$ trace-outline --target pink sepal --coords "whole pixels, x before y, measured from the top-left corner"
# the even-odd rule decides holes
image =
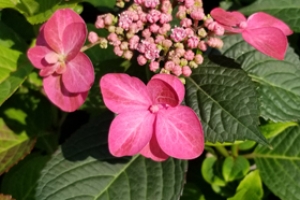
[[[117,157],[126,156],[131,156],[136,154],[140,152],[147,144],[150,140],[153,133],[153,127],[155,116],[146,110],[142,111],[135,111],[125,112],[117,115],[110,125],[108,141],[109,146],[109,150],[111,154]]]
[[[157,113],[156,124],[156,135],[158,143],[162,150],[167,154],[172,157],[180,159],[192,159],[200,156],[204,149],[204,135],[203,131],[202,126],[197,116],[191,108],[184,106],[176,106],[178,107],[170,108],[165,110],[161,110]]]
[[[275,58],[279,60],[283,60],[288,46],[288,44],[286,36],[280,29],[271,27],[267,27],[265,28],[249,29],[242,31],[242,35],[245,41],[247,42],[259,51],[271,57]]]
[[[252,15],[248,18],[247,27],[247,29],[252,29],[268,27],[272,27],[280,29],[286,36],[291,35],[293,32],[284,22],[266,13],[260,12],[259,12]]]
[[[90,89],[94,81],[94,71],[93,66],[88,56],[83,53],[79,52],[75,58],[70,61],[66,64],[66,70],[62,75],[62,80],[64,85],[69,92],[74,93],[86,92]]]
[[[66,90],[61,80],[61,76],[59,75],[52,75],[45,77],[43,80],[43,85],[45,93],[52,103],[59,107],[62,110],[68,112],[72,112],[78,109],[84,102],[87,97],[88,93],[89,92],[77,93],[71,93]]]
[[[156,134],[153,134],[153,135],[149,143],[144,147],[140,153],[141,154],[146,157],[156,161],[163,161],[170,157],[165,153],[163,151],[160,147],[157,141]]]
[[[57,11],[56,11],[52,16],[46,23],[44,27],[44,37],[47,43],[55,52],[60,53],[64,53],[66,49],[64,48],[70,48],[65,46],[66,44],[67,43],[63,40],[66,39],[64,35],[74,34],[74,37],[78,36],[76,34],[80,31],[77,31],[74,33],[71,32],[68,26],[72,24],[80,24],[80,23],[84,25],[85,23],[83,20],[77,13],[70,9],[61,9]],[[83,45],[82,41],[76,41],[76,43],[82,43]],[[85,36],[87,35],[87,31],[85,29]],[[65,31],[68,32],[69,30],[69,33],[64,33]],[[81,35],[80,38],[82,38]]]
[[[147,91],[146,85],[140,80],[138,78],[132,77],[126,74],[118,73],[111,73],[103,76],[100,81],[100,87],[103,98],[105,104],[112,112],[117,113],[138,110],[148,110],[149,106],[152,104]]]

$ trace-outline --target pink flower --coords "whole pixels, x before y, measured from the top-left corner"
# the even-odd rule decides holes
[[[89,58],[85,54],[80,52],[81,47],[83,46],[87,36],[87,31],[85,23],[79,15],[70,9],[62,9],[55,12],[51,18],[42,26],[35,47],[29,49],[27,55],[32,64],[37,68],[41,70],[39,74],[43,77],[43,86],[46,94],[50,101],[64,111],[71,112],[76,110],[83,104],[94,81],[94,72],[92,64]]]
[[[126,74],[105,74],[100,81],[100,87],[105,105],[113,112],[118,114],[110,125],[108,142],[110,153],[117,157],[126,156],[131,156],[140,153],[144,156],[157,161],[161,161],[166,160],[169,156],[181,159],[192,159],[198,157],[204,151],[204,138],[202,126],[197,116],[193,110],[186,106],[180,105],[184,97],[184,87],[180,80],[174,76],[166,74],[158,74],[152,77],[148,84],[146,85],[136,77],[131,77]]]
[[[142,66],[146,64],[147,63],[147,59],[142,55],[140,55],[137,57],[137,61],[140,66]]]
[[[189,48],[193,48],[192,49],[197,47],[199,43],[199,38],[195,36],[191,36],[187,41],[187,45]]]
[[[148,13],[147,18],[148,22],[152,23],[156,23],[159,19],[160,21],[160,17],[161,13],[157,10],[154,9],[152,10]]]
[[[182,73],[185,77],[189,77],[192,73],[192,71],[190,67],[188,66],[184,66],[182,69]]]
[[[159,69],[159,62],[153,61],[152,61],[149,66],[150,70],[154,72],[158,69]]]
[[[228,31],[232,33],[241,33],[245,41],[247,42],[259,51],[267,55],[280,60],[283,60],[288,45],[286,36],[292,34],[292,30],[282,21],[268,14],[262,12],[254,13],[246,20],[245,16],[241,13],[237,12],[227,12],[220,8],[216,8],[211,11],[211,16]]]
[[[195,55],[193,51],[191,50],[187,50],[184,54],[184,58],[190,61],[191,60],[193,60]]]
[[[187,36],[186,31],[185,29],[180,27],[175,27],[177,28],[172,29],[172,32],[170,36],[172,40],[173,39],[176,42],[180,42],[184,40]]]
[[[88,36],[88,39],[90,43],[96,43],[97,42],[99,38],[97,33],[93,31],[91,31]]]
[[[154,8],[160,3],[159,0],[145,0],[144,3],[145,7],[150,8]]]

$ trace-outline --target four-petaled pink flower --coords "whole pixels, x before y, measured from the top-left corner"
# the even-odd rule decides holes
[[[41,27],[39,35],[35,47],[29,49],[27,53],[29,59],[34,66],[40,70],[40,74],[43,78],[43,84],[44,90],[49,99],[57,106],[64,111],[71,112],[76,110],[83,104],[94,81],[94,73],[93,66],[89,58],[85,54],[80,52],[81,47],[83,46],[87,36],[87,31],[85,23],[79,15],[70,9],[62,9],[55,12],[51,18]]]
[[[148,84],[146,85],[136,77],[132,77],[126,74],[107,74],[102,77],[100,81],[100,88],[106,106],[117,115],[111,124],[109,131],[108,143],[110,152],[117,157],[134,155],[140,153],[146,157],[159,161],[166,160],[169,156],[181,159],[192,159],[198,157],[203,152],[204,146],[204,138],[202,126],[197,116],[193,110],[186,106],[180,105],[184,97],[185,90],[183,85],[177,77],[167,74],[158,74],[152,77]]]
[[[211,16],[229,32],[234,33],[241,33],[245,41],[247,42],[259,51],[267,55],[283,61],[288,44],[286,35],[287,36],[292,34],[292,30],[282,21],[268,14],[261,12],[255,13],[249,16],[247,20],[242,13],[234,11],[235,12],[227,12],[220,8],[216,8],[211,11]]]

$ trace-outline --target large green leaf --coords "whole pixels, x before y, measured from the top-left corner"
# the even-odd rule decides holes
[[[198,116],[200,116],[204,129],[206,141],[213,142],[233,142],[237,140],[254,140],[263,144],[267,144],[266,140],[260,132],[258,128],[258,105],[255,88],[251,80],[243,70],[220,67],[218,64],[207,61],[192,72],[194,73],[186,81],[186,96],[185,100],[186,104],[195,110]]]
[[[255,161],[260,172],[261,177],[263,181],[274,194],[278,196],[283,200],[300,200],[300,181],[300,150],[299,146],[300,142],[300,127],[293,127],[285,130],[285,131],[273,138],[270,142],[274,149],[271,149],[260,146],[257,147],[254,153]]]
[[[17,134],[12,131],[9,127],[7,127],[3,119],[1,117],[0,120],[0,174],[1,174],[6,171],[26,155],[30,152],[34,144],[34,140],[31,140],[24,131],[20,133]]]
[[[24,51],[26,50],[27,46],[27,45],[23,40],[23,39],[18,36],[13,30],[4,23],[1,20],[0,22],[0,44],[1,46],[17,50]]]
[[[234,59],[242,65],[242,67],[258,85],[257,91],[259,96],[261,117],[262,116],[267,119],[271,119],[273,121],[295,121],[300,119],[300,62],[298,57],[291,48],[289,48],[283,61],[273,59],[253,49],[250,45],[243,41],[242,37],[239,35],[232,35],[230,36],[224,37],[224,47],[222,50],[223,55]]]
[[[2,105],[4,101],[8,99],[16,90],[23,82],[27,76],[31,71],[33,69],[31,64],[29,62],[25,55],[17,51],[12,50],[6,47],[0,45],[0,105]]]
[[[294,31],[299,32],[300,32],[300,16],[295,13],[300,13],[300,1],[296,0],[257,0],[252,4],[248,6],[241,9],[240,11],[246,14],[247,15],[249,15],[256,12],[262,11],[270,14],[286,22]]]
[[[48,19],[56,10],[63,8],[75,8],[76,5],[79,0],[67,0],[69,1],[61,0],[1,0],[4,1],[0,3],[0,8],[12,8],[17,10],[23,14],[31,24],[37,24],[42,23]]]
[[[23,160],[15,166],[4,176],[1,187],[1,192],[8,194],[11,194],[13,198],[20,200],[33,200],[34,198],[37,182],[38,178],[40,177],[40,173],[46,163],[50,158],[50,156],[42,156],[37,154],[33,154],[28,156]]]
[[[250,172],[240,183],[236,191],[236,194],[232,197],[227,199],[230,200],[261,200],[263,196],[263,190],[260,176],[258,170],[257,170]]]
[[[171,158],[164,162],[155,162],[138,155],[133,157],[115,158],[109,154],[107,144],[107,132],[111,119],[107,119],[107,114],[105,119],[100,117],[94,119],[87,125],[83,127],[72,136],[52,157],[42,172],[38,184],[36,195],[36,200],[42,200],[46,199],[51,200],[79,199],[92,200],[99,199],[103,200],[107,199],[120,200],[139,200],[143,199],[156,200],[173,200],[178,199],[181,193],[186,167],[186,161],[176,160]]]

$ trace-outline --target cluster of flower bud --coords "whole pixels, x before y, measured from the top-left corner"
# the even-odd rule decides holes
[[[207,17],[203,12],[202,0],[176,0],[172,2],[169,0],[134,0],[134,3],[126,10],[116,17],[111,14],[105,14],[98,17],[95,25],[97,29],[104,28],[110,32],[107,38],[109,44],[114,46],[114,53],[119,56],[129,60],[136,54],[138,64],[142,66],[148,64],[151,71],[177,75],[178,77],[182,75],[186,77],[190,76],[192,72],[191,68],[197,68],[203,61],[202,53],[209,47],[220,48],[224,45],[222,41],[218,36],[224,35],[224,28],[212,19],[209,15]],[[172,14],[173,10],[178,5],[178,9],[176,16],[180,21],[179,25],[172,27],[171,24],[173,18]],[[93,32],[88,36],[91,43],[99,42],[97,35]]]

